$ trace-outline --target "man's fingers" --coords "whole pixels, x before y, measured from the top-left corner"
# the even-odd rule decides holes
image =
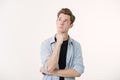
[[[41,66],[40,71],[43,75],[46,75],[46,73],[43,67],[42,68]]]
[[[40,71],[40,72],[44,72],[44,70],[41,66]]]
[[[50,73],[46,71],[45,71],[43,67],[42,68],[41,66],[40,71],[43,75],[49,74],[53,74],[51,73]]]

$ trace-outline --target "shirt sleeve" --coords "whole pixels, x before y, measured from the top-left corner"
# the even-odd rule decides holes
[[[82,54],[81,47],[79,43],[78,43],[76,47],[75,54],[74,52],[75,56],[74,54],[73,65],[73,69],[74,69],[81,75],[84,71],[83,59]]]
[[[50,55],[50,46],[48,42],[47,41],[43,41],[40,46],[40,51],[41,61],[43,68],[47,71],[46,61],[47,61]]]

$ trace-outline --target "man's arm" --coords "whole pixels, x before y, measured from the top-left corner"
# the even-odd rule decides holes
[[[67,77],[80,77],[80,74],[75,70],[71,68],[69,69],[58,70],[54,70],[52,74],[56,76]]]
[[[59,56],[61,45],[63,42],[63,36],[61,34],[57,34],[56,39],[57,37],[57,41],[54,49],[53,52],[49,58],[46,63],[47,67],[47,71],[50,72],[54,71],[54,70],[58,64]]]
[[[53,51],[53,52],[50,57],[46,63],[47,67],[47,71],[50,72],[52,72],[56,67],[58,63],[59,57],[60,47],[61,45],[56,43],[55,47]]]
[[[40,71],[41,72],[44,74],[47,74],[56,76],[65,77],[70,77],[68,78],[73,77],[80,77],[80,75],[76,70],[71,68],[69,69],[56,70],[55,69],[52,73],[46,72],[42,67]]]

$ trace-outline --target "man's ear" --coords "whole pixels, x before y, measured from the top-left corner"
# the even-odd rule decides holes
[[[70,24],[70,28],[74,27],[73,26],[73,24]]]

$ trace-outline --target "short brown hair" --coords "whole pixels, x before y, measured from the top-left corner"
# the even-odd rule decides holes
[[[62,13],[70,16],[71,24],[75,21],[75,16],[73,15],[71,10],[67,8],[63,8],[58,12],[57,16],[58,18],[61,13]]]

